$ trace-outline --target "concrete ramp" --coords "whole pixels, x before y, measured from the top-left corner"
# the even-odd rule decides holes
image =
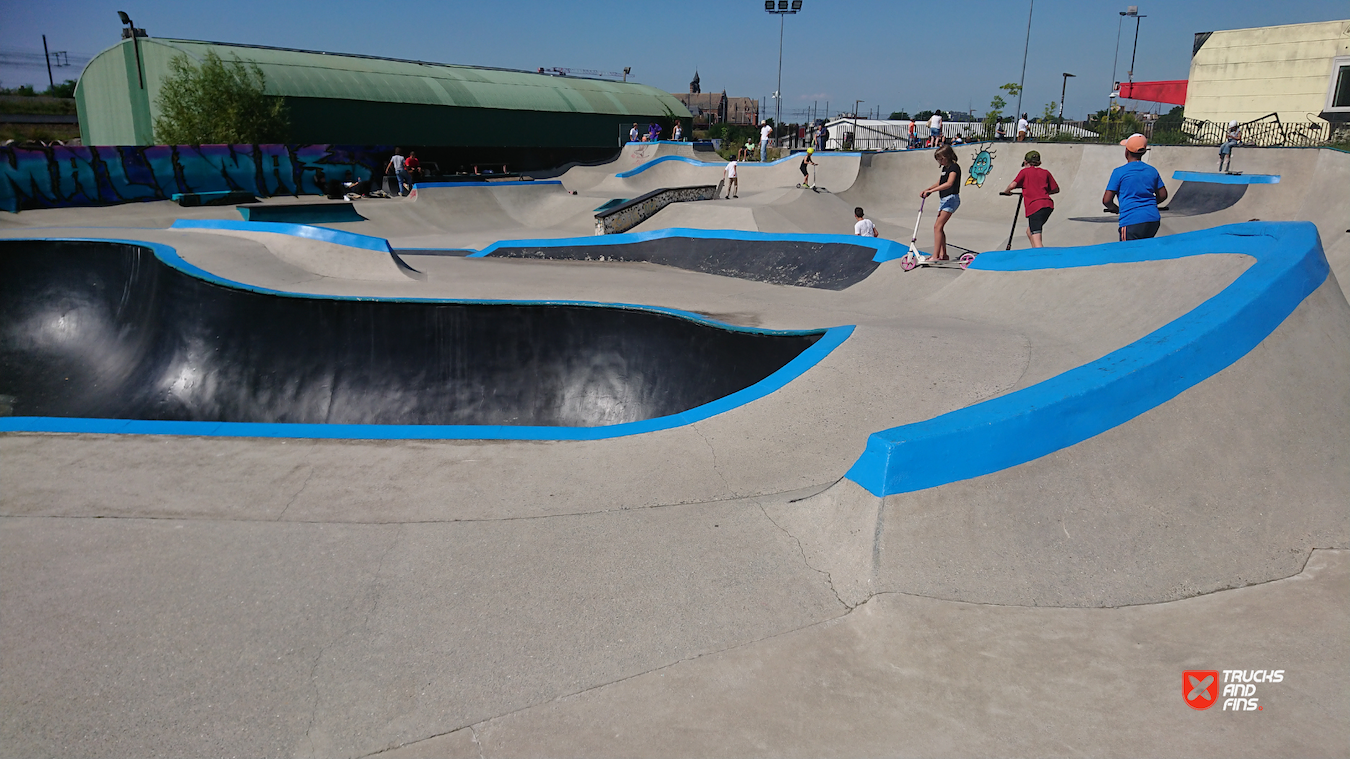
[[[172,229],[243,238],[260,243],[278,258],[296,267],[322,276],[344,279],[398,282],[423,278],[422,274],[405,263],[394,252],[386,240],[315,226],[260,222],[180,220],[174,222]]]
[[[1189,243],[1192,255],[1239,254],[1253,256],[1255,264],[1218,295],[1143,339],[1064,374],[942,417],[875,435],[847,479],[820,495],[779,509],[773,518],[802,541],[809,564],[830,573],[842,596],[858,599],[886,590],[970,602],[1036,606],[1118,606],[1165,601],[1276,579],[1296,573],[1312,547],[1345,545],[1350,538],[1350,465],[1350,308],[1326,265],[1312,225],[1241,225],[1187,237],[1105,246],[1134,256],[1158,254],[1154,266],[1168,267]],[[980,279],[996,280],[1017,256],[992,254],[966,273],[967,297],[977,296]],[[1059,256],[1093,259],[1093,249],[1069,249]],[[989,436],[1005,422],[1012,423],[1008,439]],[[940,442],[962,419],[967,433]],[[1111,292],[1075,294],[1110,302]]]

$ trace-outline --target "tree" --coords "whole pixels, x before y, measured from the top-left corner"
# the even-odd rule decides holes
[[[1056,110],[1058,103],[1054,101],[1050,101],[1044,108],[1039,120],[1042,123],[1048,123],[1056,120]]]
[[[68,79],[62,83],[51,86],[44,91],[43,95],[54,97],[67,98],[73,98],[77,81]]]
[[[899,111],[895,112],[892,112],[889,117],[890,120],[910,120],[910,117],[908,113],[904,111]]]
[[[156,103],[161,115],[154,121],[155,134],[159,144],[251,144],[285,142],[289,131],[287,108],[283,99],[266,95],[265,77],[256,63],[246,64],[236,56],[228,64],[213,52],[208,52],[199,67],[185,55],[176,56],[169,63],[170,73],[163,83]]]
[[[996,125],[1003,118],[1002,110],[1007,104],[1005,100],[1000,96],[996,95],[991,101],[990,105],[990,109],[986,114],[983,120],[984,132],[985,136],[993,136],[996,132]]]
[[[926,111],[921,111],[915,115],[913,120],[918,121],[926,121],[934,115],[935,111],[929,110],[924,110]]]

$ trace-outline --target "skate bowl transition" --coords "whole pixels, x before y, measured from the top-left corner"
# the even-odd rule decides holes
[[[136,420],[162,423],[112,429],[221,435],[217,422],[248,424],[233,434],[266,434],[265,425],[303,425],[291,435],[409,436],[407,425],[420,425],[413,435],[474,437],[474,429],[447,431],[445,426],[593,427],[619,425],[608,434],[632,434],[623,424],[679,415],[766,383],[745,396],[766,393],[822,354],[817,349],[788,370],[825,332],[779,333],[734,328],[667,311],[572,304],[443,303],[294,297],[237,286],[188,267],[170,249],[106,241],[0,241],[6,342],[0,346],[0,384],[15,416]],[[399,430],[361,431],[352,425],[399,425]],[[84,429],[111,428],[108,421]]]
[[[210,754],[226,743],[243,754],[639,756],[669,750],[735,755],[1060,754],[1108,737],[1122,755],[1166,755],[1184,733],[1225,754],[1342,754],[1350,729],[1340,665],[1349,660],[1346,549],[1350,549],[1350,153],[1264,148],[1237,153],[1246,180],[1212,174],[1213,149],[1160,146],[1147,155],[1171,191],[1157,239],[1121,243],[1099,200],[1120,148],[1069,144],[959,146],[964,200],[946,228],[952,249],[976,254],[968,269],[900,266],[909,245],[932,252],[932,203],[915,228],[920,191],[938,179],[932,151],[822,154],[814,189],[800,187],[799,156],[742,167],[738,198],[669,204],[624,234],[593,235],[597,211],[666,188],[716,185],[723,166],[681,144],[627,145],[612,164],[572,167],[544,180],[418,186],[414,198],[355,201],[362,220],[298,224],[240,222],[231,209],[147,203],[124,209],[48,209],[0,218],[0,522],[7,530],[0,623],[7,630],[4,740],[26,755]],[[1291,687],[1262,690],[1260,716],[1194,712],[1174,691],[1182,671],[1284,667]],[[1032,146],[1061,186],[1041,249],[1031,249],[1014,198],[1000,196]],[[851,236],[856,206],[877,224],[879,238]]]

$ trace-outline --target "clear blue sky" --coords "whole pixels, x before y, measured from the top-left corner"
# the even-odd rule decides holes
[[[220,3],[149,0],[0,0],[0,84],[46,86],[41,35],[46,33],[51,50],[68,50],[73,66],[55,71],[57,81],[77,77],[81,63],[119,40],[118,10],[125,10],[150,35],[308,49],[520,69],[556,66],[616,71],[631,65],[633,79],[668,91],[685,92],[696,68],[705,92],[725,89],[729,95],[767,98],[776,87],[780,20],[764,12],[762,0],[687,0],[683,2],[614,2],[598,0],[452,0],[393,2],[242,0]],[[982,114],[1001,83],[1019,81],[1029,0],[938,2],[899,0],[804,0],[804,12],[786,18],[783,63],[784,116],[815,101],[835,112],[851,109],[855,97],[865,101],[860,110],[974,109]],[[1059,100],[1063,71],[1078,75],[1069,81],[1066,116],[1075,119],[1106,106],[1120,15],[1127,3],[1101,0],[1035,0],[1023,109],[1035,115],[1051,100]],[[1194,32],[1350,18],[1348,0],[1192,0],[1150,3],[1143,1],[1135,80],[1186,79]],[[1134,35],[1134,20],[1125,21],[1117,79],[1125,79]]]

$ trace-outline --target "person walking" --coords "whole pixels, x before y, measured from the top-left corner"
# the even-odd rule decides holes
[[[866,218],[862,207],[855,207],[854,211],[855,219],[854,233],[856,236],[873,237],[878,237],[878,233],[875,226],[872,221]]]
[[[1227,164],[1227,170],[1231,172],[1231,154],[1232,148],[1240,144],[1242,139],[1242,133],[1237,120],[1231,121],[1224,141],[1220,147],[1219,152],[1219,173],[1225,173],[1225,164]]]
[[[385,169],[385,174],[387,175],[392,173],[395,177],[399,197],[405,196],[405,185],[410,188],[411,184],[410,179],[406,167],[406,160],[401,149],[396,147],[394,154]]]
[[[957,162],[955,151],[949,146],[941,146],[934,155],[941,168],[940,178],[938,182],[920,193],[922,199],[937,191],[941,200],[937,219],[934,226],[934,252],[931,256],[919,256],[919,263],[926,263],[930,260],[937,261],[949,260],[946,243],[945,225],[960,205],[960,193],[961,170]]]
[[[764,163],[767,159],[767,151],[773,131],[773,127],[769,126],[766,120],[761,123],[760,137],[761,135],[760,146],[760,161]]]
[[[1026,234],[1033,248],[1043,248],[1042,234],[1043,226],[1055,208],[1050,195],[1059,193],[1060,189],[1050,172],[1041,167],[1041,156],[1037,150],[1026,152],[1021,170],[1015,178],[1001,194],[1010,196],[1015,188],[1021,188],[1025,213],[1028,223]]]
[[[933,113],[928,122],[929,130],[929,138],[927,143],[927,147],[940,147],[941,145],[943,118],[942,112],[939,110]]]
[[[1021,142],[1027,140],[1029,133],[1029,122],[1026,113],[1023,113],[1018,121],[1016,131],[1016,141]]]
[[[730,199],[734,197],[738,197],[738,181],[737,174],[738,166],[737,161],[733,159],[727,165],[724,169],[724,179],[726,183],[726,199]]]
[[[1125,148],[1126,164],[1115,169],[1112,173],[1102,200],[1106,211],[1119,213],[1119,239],[1123,241],[1153,238],[1160,228],[1159,204],[1167,199],[1168,192],[1158,171],[1142,161],[1148,147],[1147,139],[1143,134],[1136,133],[1120,143]]]

